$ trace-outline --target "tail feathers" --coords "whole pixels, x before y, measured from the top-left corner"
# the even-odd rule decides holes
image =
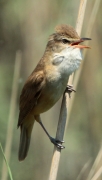
[[[19,161],[23,161],[27,155],[29,148],[31,136],[31,131],[32,131],[30,128],[30,133],[29,135],[29,130],[28,126],[27,128],[23,125],[21,125],[21,133],[20,138],[19,153],[18,155]]]

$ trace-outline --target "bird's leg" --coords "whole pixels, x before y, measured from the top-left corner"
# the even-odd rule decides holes
[[[73,89],[73,85],[67,85],[65,92],[67,92],[69,94],[69,98],[71,98],[71,94],[72,92],[76,92],[77,91]]]
[[[40,119],[39,123],[49,138],[52,143],[60,149],[66,148],[63,146],[62,147],[62,143],[64,143],[64,141],[62,141],[52,138],[47,131],[44,126],[41,120]]]
[[[60,149],[64,149],[66,147],[62,146],[62,143],[64,143],[64,141],[62,141],[52,138],[47,131],[44,126],[40,118],[40,116],[37,116],[37,118],[35,117],[37,121],[41,126],[49,138],[52,143],[58,148]],[[39,119],[39,120],[38,121],[38,119]]]

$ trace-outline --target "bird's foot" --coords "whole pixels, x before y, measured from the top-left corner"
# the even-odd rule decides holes
[[[62,147],[62,143],[64,143],[64,141],[62,141],[55,139],[51,137],[50,136],[50,140],[57,148],[62,149],[66,148],[63,146]]]
[[[77,91],[73,89],[73,85],[67,85],[65,92],[67,92],[69,94],[69,98],[71,98],[71,94],[72,92],[76,92]]]

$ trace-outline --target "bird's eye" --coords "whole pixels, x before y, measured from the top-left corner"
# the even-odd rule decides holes
[[[66,39],[62,39],[63,44],[71,43],[70,42],[70,41]]]

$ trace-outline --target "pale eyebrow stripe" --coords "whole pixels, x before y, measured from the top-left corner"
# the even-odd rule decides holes
[[[77,41],[81,39],[79,39],[67,38],[65,37],[66,38],[63,37],[62,39],[66,39],[70,41]]]

